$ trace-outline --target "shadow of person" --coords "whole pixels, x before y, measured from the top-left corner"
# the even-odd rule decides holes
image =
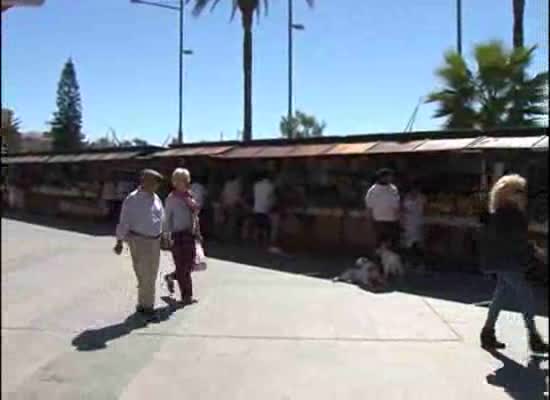
[[[548,378],[548,369],[542,369],[540,364],[544,361],[548,361],[548,356],[532,356],[526,366],[523,365],[511,359],[500,352],[490,351],[491,355],[503,363],[502,367],[486,377],[489,384],[503,388],[510,397],[515,400],[548,400],[547,382]]]
[[[97,329],[89,329],[82,332],[72,340],[72,345],[79,351],[95,351],[107,348],[107,342],[118,339],[131,333],[132,331],[146,327],[150,323],[159,323],[168,319],[174,310],[169,307],[163,307],[156,310],[154,319],[145,319],[141,314],[135,313],[127,317],[123,322],[116,324],[107,326]]]

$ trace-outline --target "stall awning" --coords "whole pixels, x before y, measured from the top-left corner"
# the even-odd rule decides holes
[[[51,157],[47,155],[27,155],[25,156],[11,156],[2,157],[1,161],[3,165],[18,164],[41,163],[45,162]]]
[[[545,136],[533,146],[533,150],[538,151],[548,151],[549,143],[549,137],[547,136]]]
[[[538,136],[533,136],[531,137],[483,137],[478,141],[469,147],[473,149],[530,149],[538,143],[544,137]]]
[[[327,155],[360,155],[364,154],[378,144],[378,142],[367,142],[363,143],[340,143],[335,145],[330,149],[328,150]]]
[[[320,144],[316,145],[299,145],[291,146],[292,150],[290,152],[289,157],[302,157],[319,156],[323,156],[328,154],[331,149],[336,145],[333,144]]]
[[[459,139],[439,139],[427,140],[414,149],[414,152],[430,152],[453,151],[459,151],[468,149],[477,142],[480,138],[461,138]]]
[[[222,158],[231,159],[264,158],[290,158],[318,156],[329,155],[329,151],[336,145],[332,144],[313,144],[311,145],[291,145],[269,146],[259,146],[237,147],[221,155]]]
[[[366,153],[373,154],[399,153],[405,153],[412,152],[426,141],[419,140],[421,141],[408,141],[404,142],[396,141],[382,141],[378,142],[371,148]]]
[[[107,161],[122,160],[131,159],[135,157],[141,153],[139,152],[112,152],[110,153],[93,153],[71,154],[60,154],[52,156],[46,161],[49,163],[69,163],[87,161]]]
[[[234,146],[199,146],[197,147],[189,147],[175,148],[155,153],[153,157],[180,157],[203,156],[214,156],[222,154],[232,149]]]

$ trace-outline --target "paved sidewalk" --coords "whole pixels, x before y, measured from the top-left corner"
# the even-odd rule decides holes
[[[510,345],[501,355],[493,356],[477,348],[478,331],[487,309],[470,304],[490,298],[491,281],[453,274],[454,290],[447,277],[413,279],[403,290],[374,295],[353,286],[315,277],[315,263],[258,254],[248,264],[231,261],[220,248],[212,252],[225,259],[211,259],[207,271],[194,275],[199,304],[172,313],[159,298],[162,322],[144,326],[139,318],[131,316],[135,300],[135,283],[128,255],[117,257],[111,251],[113,240],[107,236],[93,236],[2,219],[2,393],[9,399],[179,399],[408,399],[506,399],[529,400],[543,399],[548,373],[548,359],[533,359],[529,354],[521,317],[517,312],[504,312],[499,323],[500,337]],[[548,338],[547,302],[542,301],[537,324]],[[162,257],[163,273],[172,267],[169,258]],[[167,291],[159,285],[159,296]],[[283,271],[300,270],[302,275]]]

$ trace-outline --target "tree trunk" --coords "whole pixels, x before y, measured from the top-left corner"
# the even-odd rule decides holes
[[[513,45],[515,49],[524,47],[524,29],[523,25],[524,20],[525,0],[513,0]],[[518,91],[514,90],[514,102],[511,112],[510,110],[509,124],[514,127],[521,127],[524,123],[523,105],[521,100],[518,95]],[[520,84],[524,79],[523,75],[519,80]]]
[[[524,46],[524,31],[523,24],[524,20],[525,0],[513,0],[513,44],[514,48],[519,48]]]
[[[247,142],[252,140],[252,67],[253,69],[252,60],[252,32],[253,12],[247,13],[242,12],[242,19],[244,32],[243,49],[243,62],[244,84],[244,116],[243,141]]]

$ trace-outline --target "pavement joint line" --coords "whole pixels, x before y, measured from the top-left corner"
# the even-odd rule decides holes
[[[462,342],[458,339],[426,339],[404,338],[367,338],[345,337],[318,337],[296,336],[240,335],[193,334],[195,333],[182,334],[159,332],[142,332],[134,331],[130,335],[141,336],[164,337],[202,339],[256,340],[275,341],[297,341],[328,342],[386,342],[409,343],[451,343]],[[35,327],[2,327],[1,330],[10,331],[31,331],[43,333],[50,333],[54,334],[67,333],[80,333],[75,330],[51,330]]]
[[[317,337],[295,336],[271,336],[237,335],[194,334],[186,334],[158,333],[136,332],[135,335],[146,336],[161,336],[183,338],[213,339],[250,340],[283,341],[313,341],[326,342],[330,341],[335,342],[381,342],[424,343],[454,343],[461,341],[457,339],[426,339],[404,338],[364,338],[342,337]]]
[[[422,297],[421,296],[422,303],[423,301],[426,305],[447,327],[455,336],[457,341],[463,342],[465,340],[464,339],[460,333],[452,326],[450,322],[445,319],[432,305],[428,300]]]

